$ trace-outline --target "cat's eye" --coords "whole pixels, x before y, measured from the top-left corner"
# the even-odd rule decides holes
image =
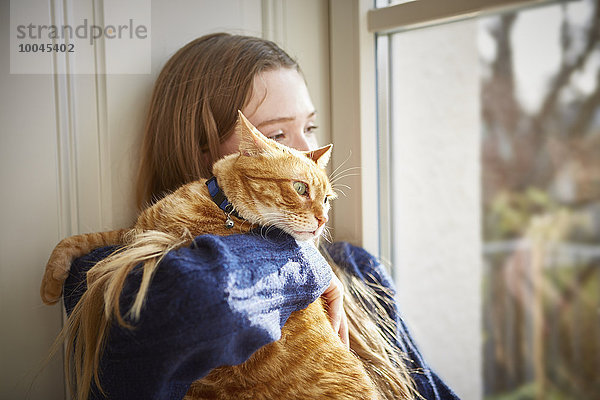
[[[293,186],[296,191],[299,195],[304,195],[308,194],[308,188],[306,183],[298,181],[293,182]]]

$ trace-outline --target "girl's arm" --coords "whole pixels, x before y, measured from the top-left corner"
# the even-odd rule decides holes
[[[279,339],[283,326],[292,312],[304,308],[319,297],[328,286],[332,275],[330,267],[311,244],[298,242],[277,230],[262,236],[256,233],[223,237],[208,235],[198,236],[191,245],[168,253],[157,270],[152,282],[141,317],[133,330],[113,325],[100,366],[102,386],[110,399],[181,399],[193,381],[202,377],[217,366],[240,364],[261,347]],[[85,288],[85,272],[99,260],[109,255],[113,248],[101,248],[74,262],[71,275],[65,285],[65,306],[70,313]],[[126,284],[120,309],[126,311],[134,298],[141,274],[133,273]]]

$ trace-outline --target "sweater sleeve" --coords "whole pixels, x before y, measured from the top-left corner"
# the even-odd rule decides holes
[[[382,304],[391,319],[396,325],[396,336],[392,339],[400,351],[407,355],[409,369],[418,391],[425,399],[438,400],[458,400],[458,396],[452,391],[426,363],[399,313],[395,297],[396,291],[392,280],[385,268],[378,262],[376,258],[365,250],[345,242],[336,242],[327,247],[328,253],[337,264],[347,272],[366,282],[380,286],[380,289],[375,289],[381,298],[388,299]]]
[[[190,246],[173,251],[165,256],[154,276],[141,317],[132,330],[113,325],[110,331],[106,349],[100,363],[102,387],[110,399],[181,399],[193,381],[204,376],[212,369],[219,366],[240,364],[261,347],[280,338],[281,329],[292,312],[304,308],[319,297],[329,284],[331,277],[330,267],[312,244],[298,242],[278,230],[263,235],[253,233],[223,237],[208,235],[198,236]],[[109,255],[113,248],[101,248],[74,262],[71,275],[65,285],[65,308],[70,312],[85,289],[85,272],[99,260]],[[121,300],[122,310],[127,310],[133,299],[142,274],[137,269],[127,280]],[[102,398],[95,392],[95,398]]]

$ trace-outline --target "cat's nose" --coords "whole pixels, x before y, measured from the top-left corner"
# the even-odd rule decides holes
[[[324,215],[320,216],[315,216],[316,219],[318,223],[318,227],[320,228],[323,225],[328,221],[328,217],[327,215]]]

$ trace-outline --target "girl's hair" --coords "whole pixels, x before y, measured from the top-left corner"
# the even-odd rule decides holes
[[[210,177],[212,164],[219,158],[219,145],[231,135],[237,118],[237,110],[241,110],[251,98],[254,77],[265,71],[281,68],[291,68],[300,72],[298,64],[284,51],[273,42],[259,38],[221,33],[216,33],[193,40],[178,51],[168,60],[157,79],[151,99],[144,134],[137,180],[136,197],[137,206],[141,208],[180,186],[196,179]]]
[[[212,164],[219,158],[219,144],[232,134],[238,112],[251,99],[254,77],[265,71],[280,68],[292,68],[300,72],[297,63],[274,43],[263,39],[219,33],[202,37],[189,43],[181,49],[166,63],[157,80],[151,100],[144,136],[137,186],[137,202],[140,207],[193,180],[209,177]],[[74,309],[60,336],[67,341],[67,374],[75,385],[78,399],[87,399],[93,380],[100,391],[99,360],[111,322],[127,326],[119,311],[119,300],[124,281],[132,267],[138,264],[140,259],[148,259],[144,268],[144,277],[151,276],[159,261],[159,256],[186,241],[157,232],[138,237],[140,250],[145,255],[133,263],[101,261],[90,270],[87,277],[88,288]],[[348,316],[350,347],[360,359],[385,399],[410,398],[419,397],[406,365],[407,361],[393,342],[396,335],[396,326],[383,305],[394,301],[390,296],[382,296],[386,289],[380,286],[366,283],[335,264],[322,247],[321,251],[345,286],[344,306]],[[151,278],[144,278],[146,283],[141,285],[137,298],[143,300]],[[125,257],[136,258],[135,253],[127,252]]]

